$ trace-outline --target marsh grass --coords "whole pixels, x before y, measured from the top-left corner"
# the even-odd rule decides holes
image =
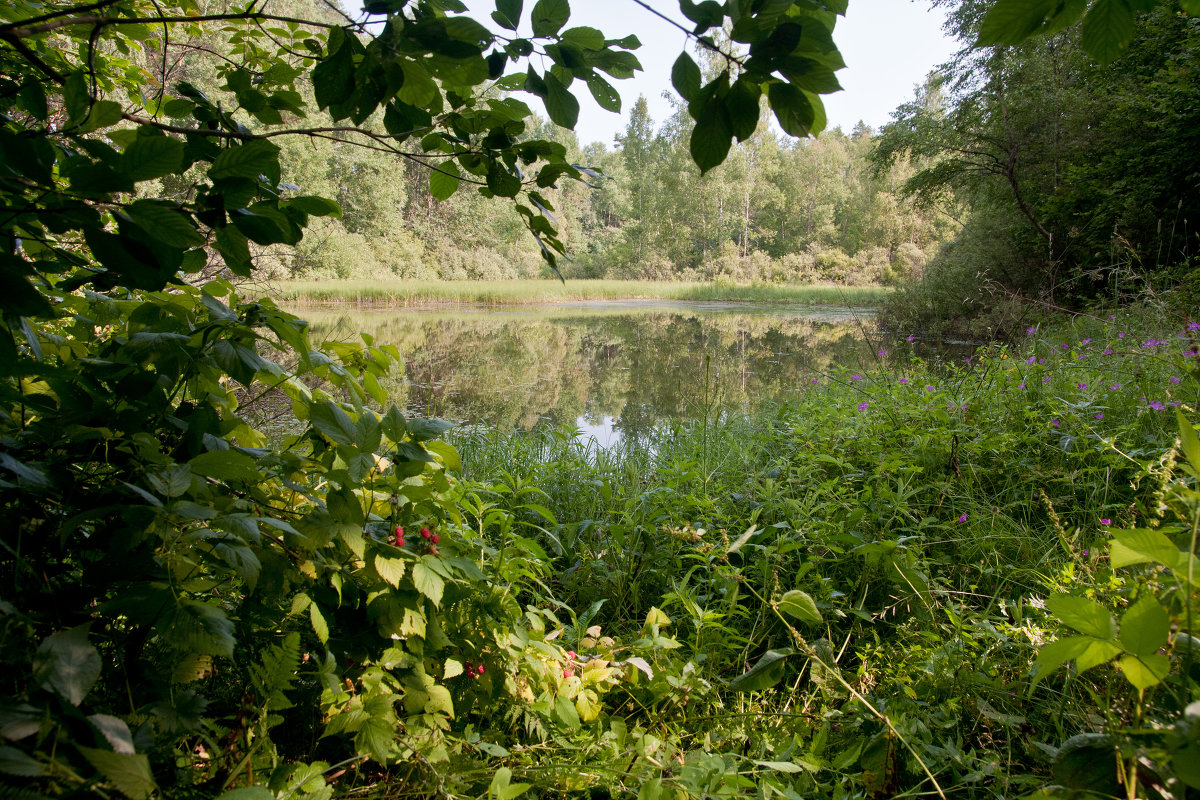
[[[861,306],[878,305],[892,291],[882,287],[854,287],[831,285],[810,285],[796,286],[765,284],[738,285],[734,284],[605,280],[571,280],[564,283],[556,280],[465,281],[346,280],[342,281],[281,281],[274,285],[274,296],[281,301],[308,304],[354,304],[408,307],[447,304],[523,305],[576,301],[645,299]]]
[[[793,747],[812,772],[793,786],[805,796],[838,796],[846,782],[869,787],[872,776],[854,759],[892,731],[910,754],[920,754],[929,772],[901,759],[887,767],[897,787],[931,794],[929,778],[962,797],[992,798],[1027,792],[1050,781],[1047,759],[1031,741],[1056,744],[1099,728],[1097,707],[1123,725],[1123,685],[1110,668],[1053,676],[1030,688],[1031,668],[1045,642],[1070,635],[1045,609],[1044,599],[1061,592],[1109,598],[1130,590],[1104,559],[1112,530],[1159,526],[1163,519],[1162,490],[1172,476],[1177,407],[1194,419],[1200,396],[1199,330],[1142,314],[1121,314],[1034,327],[1011,345],[986,347],[960,363],[928,363],[900,352],[874,372],[813,373],[794,400],[747,414],[700,409],[695,417],[655,428],[645,440],[603,450],[568,428],[528,432],[461,431],[455,436],[467,481],[502,506],[524,487],[536,487],[538,511],[512,503],[551,554],[554,601],[614,635],[635,635],[656,607],[670,615],[672,635],[679,641],[669,680],[693,693],[695,708],[661,705],[625,716],[621,726],[645,724],[682,749],[746,753],[777,763],[770,747]],[[826,654],[828,668],[800,657],[777,672],[777,691],[738,693],[730,688],[768,650],[787,653],[790,646]],[[822,620],[786,629],[770,609],[794,589],[810,595]],[[1152,725],[1167,725],[1182,707],[1166,692],[1147,694]],[[847,699],[847,685],[887,712],[889,729]],[[1004,779],[979,782],[984,772]]]

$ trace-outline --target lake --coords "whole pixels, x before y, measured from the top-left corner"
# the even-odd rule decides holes
[[[377,344],[396,344],[404,364],[383,384],[397,405],[415,415],[439,417],[462,423],[528,429],[547,424],[573,426],[605,447],[622,437],[635,438],[667,419],[703,416],[705,410],[747,411],[762,402],[782,402],[812,381],[845,368],[853,370],[878,366],[878,361],[920,353],[926,346],[878,332],[873,309],[707,302],[629,300],[564,303],[537,306],[333,311],[309,307],[297,312],[312,323],[313,340],[355,340],[359,331],[371,334]]]

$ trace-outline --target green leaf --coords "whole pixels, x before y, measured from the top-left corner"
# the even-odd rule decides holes
[[[693,160],[700,169],[702,174],[723,163],[728,154],[732,144],[733,134],[727,111],[722,100],[714,97],[702,109],[690,138],[689,147]]]
[[[1176,411],[1177,421],[1180,433],[1181,446],[1188,461],[1196,472],[1200,475],[1200,437],[1194,427],[1186,419],[1177,406]]]
[[[1126,0],[1094,0],[1084,19],[1082,29],[1082,44],[1084,49],[1102,64],[1109,63],[1122,53],[1133,38],[1134,14]]]
[[[337,405],[330,401],[322,401],[313,404],[309,409],[310,421],[315,428],[336,444],[349,446],[354,445],[356,438],[356,426],[353,420]]]
[[[46,765],[22,751],[12,747],[0,746],[0,774],[4,774],[25,777],[34,777],[42,775],[45,771]]]
[[[1170,620],[1167,613],[1153,595],[1148,594],[1127,610],[1121,619],[1119,643],[1126,650],[1138,656],[1150,656],[1166,645],[1170,626]]]
[[[985,16],[980,28],[977,44],[981,46],[989,46],[999,44],[1016,44],[1024,40],[1040,28],[1055,6],[1055,0],[996,0]]]
[[[1119,663],[1121,670],[1132,685],[1139,690],[1143,690],[1153,687],[1166,678],[1169,672],[1170,664],[1166,656],[1156,654],[1147,656],[1137,656],[1129,655],[1122,658]]]
[[[183,599],[166,614],[159,624],[168,642],[183,651],[218,656],[231,657],[233,653],[234,639],[233,635],[234,625],[220,608],[190,599]]]
[[[296,208],[311,216],[340,218],[342,214],[342,207],[336,202],[327,198],[311,195],[301,195],[290,198],[283,203],[284,207]]]
[[[535,37],[546,37],[555,35],[570,18],[570,9],[568,0],[538,0],[531,13],[532,30]]]
[[[184,145],[181,141],[163,135],[139,135],[134,141],[122,154],[120,161],[120,168],[123,174],[135,182],[158,178],[179,171],[182,165]]]
[[[794,650],[788,649],[768,650],[751,669],[730,681],[729,688],[735,691],[746,692],[767,689],[775,685],[782,677],[786,658],[794,654]]]
[[[310,618],[310,622],[314,632],[322,644],[327,644],[329,637],[329,628],[327,623],[317,604],[313,603],[309,605]]]
[[[1035,674],[1031,689],[1052,672],[1086,652],[1091,642],[1095,640],[1090,637],[1069,637],[1046,643],[1040,648],[1033,668]]]
[[[103,714],[95,714],[88,717],[89,722],[103,735],[115,752],[122,753],[134,753],[134,747],[132,735],[125,721],[117,717]]]
[[[394,587],[398,587],[401,580],[405,573],[406,560],[389,558],[377,554],[374,561],[374,566],[376,571],[385,582]]]
[[[682,52],[674,63],[671,73],[671,78],[673,86],[683,99],[690,102],[700,91],[702,80],[700,68],[687,52]]]
[[[1118,752],[1115,740],[1106,734],[1086,733],[1070,738],[1060,746],[1052,767],[1052,774],[1055,782],[1072,790],[1093,792],[1107,796],[1116,795],[1121,788],[1117,776]]]
[[[127,797],[138,800],[148,797],[156,788],[146,755],[120,753],[83,747],[78,747],[80,752],[101,774],[109,782]]]
[[[562,32],[561,39],[586,50],[602,50],[605,46],[606,40],[603,32],[597,28],[586,26],[577,26]]]
[[[265,787],[258,786],[233,789],[225,792],[216,799],[218,800],[276,800],[275,794]]]
[[[553,73],[547,72],[544,77],[547,93],[544,102],[549,117],[555,124],[569,129],[573,129],[578,119],[579,111],[579,102],[574,96]]]
[[[457,165],[453,160],[447,160],[437,165],[437,169],[431,170],[429,179],[431,195],[440,201],[444,201],[454,194],[461,182],[461,174]]]
[[[621,109],[621,98],[617,90],[596,72],[587,78],[587,84],[593,97],[602,108],[611,112],[619,113]]]
[[[248,483],[258,483],[264,478],[254,459],[247,455],[233,450],[219,450],[200,454],[188,462],[190,469],[196,474],[224,481],[236,481]]]
[[[812,597],[805,592],[798,590],[791,590],[784,594],[778,604],[780,612],[799,620],[819,624],[823,619]]]
[[[510,800],[520,795],[530,788],[531,784],[521,783],[511,784],[512,771],[507,767],[500,767],[495,773],[489,787],[489,797],[498,800]],[[579,727],[577,719],[574,727]]]
[[[496,195],[502,197],[514,197],[520,192],[522,184],[520,178],[512,174],[499,160],[488,161],[487,184],[488,188]]]
[[[218,155],[208,173],[212,180],[237,177],[255,179],[261,174],[270,175],[279,171],[278,155],[280,151],[278,146],[266,140],[256,139],[240,144],[231,144]]]
[[[315,99],[319,108],[323,109],[343,101],[352,95],[354,90],[354,69],[353,46],[342,30],[338,28],[332,31],[329,40],[329,54],[318,63],[311,73]]]
[[[787,83],[775,82],[768,87],[768,101],[782,129],[790,135],[800,137],[807,136],[813,127],[816,117],[813,107],[803,91]]]
[[[1047,609],[1066,625],[1082,633],[1102,639],[1114,639],[1117,632],[1116,622],[1111,613],[1090,599],[1069,595],[1060,594],[1048,598],[1046,602]]]
[[[1143,563],[1158,563],[1173,569],[1180,563],[1182,552],[1172,541],[1159,530],[1149,529],[1131,529],[1113,531],[1113,541],[1110,547],[1110,561],[1113,569]]]
[[[497,24],[506,29],[516,31],[518,27],[521,17],[523,2],[522,0],[495,0],[496,10],[492,15],[492,18]]]
[[[778,772],[793,774],[803,772],[804,768],[792,762],[770,761],[763,761],[755,760],[753,764]]]
[[[171,247],[182,248],[199,247],[205,243],[205,238],[192,223],[190,217],[176,208],[158,201],[145,199],[136,201],[124,209],[124,213],[140,228],[148,235]]]
[[[53,690],[72,705],[78,706],[90,691],[100,677],[102,666],[100,655],[88,640],[88,626],[84,625],[52,634],[39,645],[34,663],[35,673],[44,688]]]
[[[412,568],[412,574],[413,582],[417,590],[436,605],[440,605],[444,591],[445,585],[443,579],[430,567],[426,565],[423,560],[414,564]]]

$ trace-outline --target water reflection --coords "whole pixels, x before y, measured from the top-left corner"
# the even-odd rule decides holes
[[[383,382],[394,402],[413,413],[471,423],[527,429],[546,423],[576,425],[603,446],[621,438],[635,438],[667,419],[700,416],[706,409],[747,410],[762,400],[783,400],[837,365],[858,369],[876,361],[881,342],[869,310],[758,306],[741,304],[627,301],[618,303],[580,303],[501,311],[471,308],[426,312],[403,310],[339,312],[304,309],[299,312],[311,322],[315,340],[356,338],[359,331],[370,333],[378,344],[396,344],[404,365]]]

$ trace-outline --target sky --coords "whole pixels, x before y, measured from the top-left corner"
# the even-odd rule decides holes
[[[891,111],[914,95],[914,89],[934,67],[948,59],[957,47],[942,31],[944,12],[929,8],[928,0],[850,0],[848,15],[839,21],[833,36],[848,66],[837,73],[844,91],[824,96],[830,129],[839,126],[848,133],[860,119],[875,130],[889,121]],[[635,52],[644,70],[629,80],[609,80],[622,96],[622,116],[600,109],[584,85],[571,86],[580,100],[581,109],[576,131],[581,145],[598,140],[611,147],[614,135],[625,129],[624,117],[640,93],[647,98],[651,116],[658,125],[672,113],[670,103],[661,96],[663,91],[671,91],[670,68],[687,43],[685,33],[629,0],[571,0],[571,26],[585,25],[601,29],[610,39],[636,33],[643,46]],[[492,0],[465,0],[475,18],[492,27],[489,15],[495,7]],[[686,24],[674,0],[651,0],[651,4],[665,15]],[[528,14],[536,0],[525,0],[521,33],[528,35]],[[525,98],[536,111],[545,113],[535,98]]]

